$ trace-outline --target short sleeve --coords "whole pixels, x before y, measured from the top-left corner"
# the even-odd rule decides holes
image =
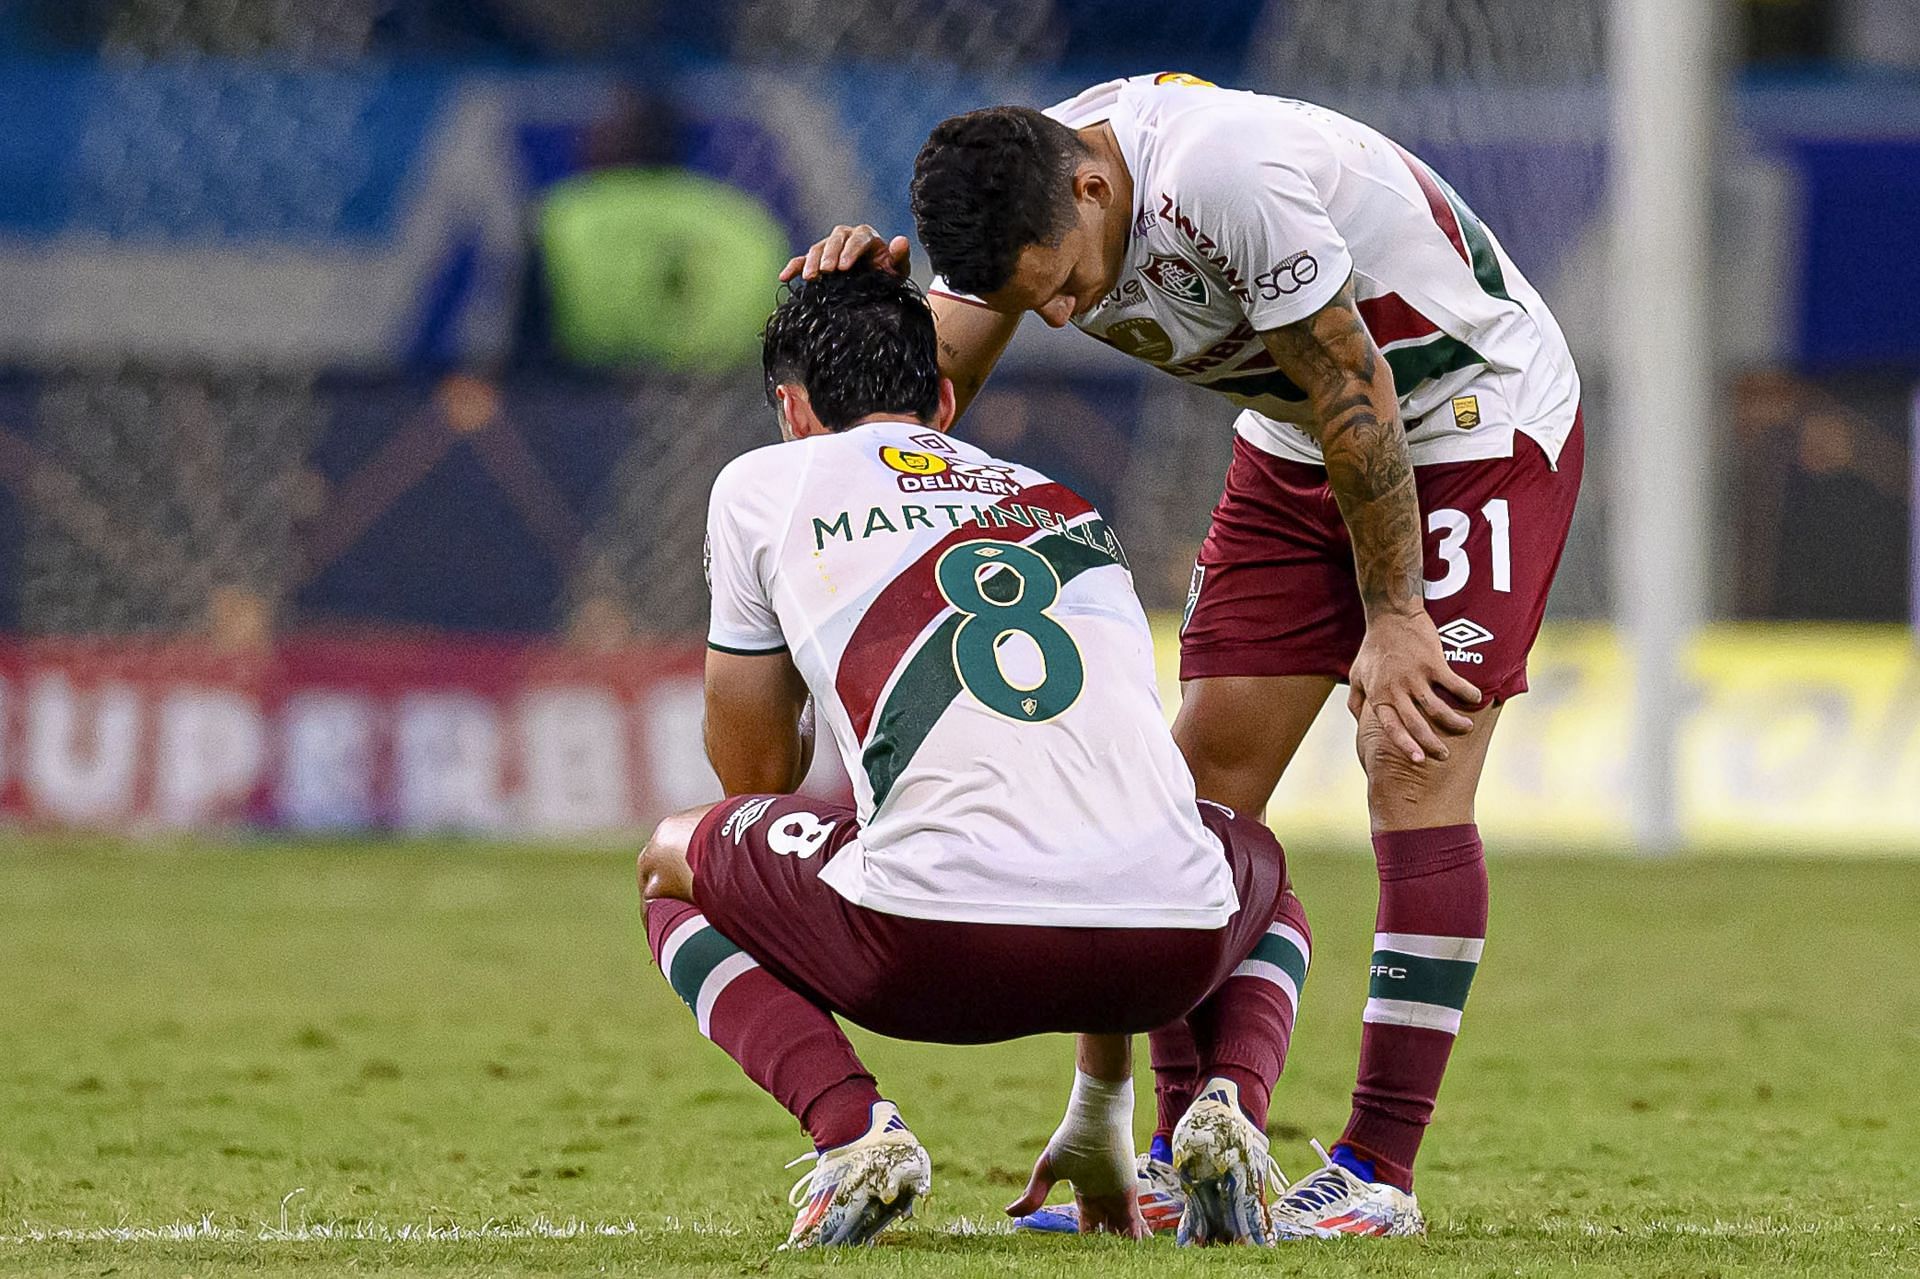
[[[957,300],[978,307],[986,308],[987,304],[977,296],[959,291],[950,286],[943,276],[936,274],[932,278],[926,290],[928,297],[938,296]]]
[[[736,654],[761,654],[783,651],[787,645],[771,600],[771,571],[777,532],[764,517],[764,502],[756,502],[747,472],[739,460],[721,472],[712,489],[708,511],[705,558],[710,597],[709,648]]]
[[[1328,212],[1317,186],[1303,165],[1268,148],[1250,148],[1243,144],[1212,148],[1184,176],[1177,189],[1197,225],[1223,247],[1227,263],[1239,277],[1233,291],[1255,331],[1276,329],[1308,317],[1329,303],[1352,274],[1352,257]]]

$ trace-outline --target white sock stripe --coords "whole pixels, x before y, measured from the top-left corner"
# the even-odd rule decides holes
[[[758,966],[751,956],[741,952],[729,956],[714,967],[700,987],[694,1009],[699,1033],[711,1039],[710,1028],[711,1014],[717,1000],[729,984],[743,973]]]
[[[1275,922],[1268,927],[1267,933],[1288,942],[1311,964],[1311,948],[1308,939],[1294,927],[1282,922]]]
[[[1363,1014],[1363,1022],[1439,1030],[1457,1036],[1462,1016],[1460,1011],[1442,1006],[1409,1001],[1369,998]]]
[[[1415,934],[1375,933],[1374,950],[1390,950],[1413,956],[1435,959],[1478,963],[1481,959],[1485,938],[1465,938]]]
[[[674,960],[682,946],[698,931],[710,926],[703,914],[695,912],[673,927],[662,946],[659,962],[661,972],[670,977]]]
[[[1238,965],[1229,975],[1229,980],[1241,977],[1252,977],[1269,982],[1280,988],[1287,998],[1290,1005],[1297,1010],[1299,1001],[1299,991],[1292,977],[1283,968],[1266,961],[1249,959]]]

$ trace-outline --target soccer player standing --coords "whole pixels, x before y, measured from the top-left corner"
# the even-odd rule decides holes
[[[1155,683],[1151,635],[1120,546],[1095,509],[1070,489],[948,436],[954,388],[939,372],[933,317],[915,285],[891,272],[860,269],[801,285],[768,322],[766,379],[786,440],[737,457],[714,482],[707,530],[712,601],[705,697],[707,752],[730,798],[663,821],[639,860],[651,951],[701,1029],[805,1126],[820,1158],[797,1192],[792,1246],[861,1243],[909,1209],[930,1184],[931,1164],[897,1109],[882,1098],[832,1014],[897,1038],[972,1044],[1052,1031],[1083,1035],[1073,1100],[1015,1212],[1038,1209],[1056,1179],[1074,1182],[1082,1226],[1145,1234],[1135,1195],[1129,1036],[1177,1021],[1192,1036],[1201,1081],[1172,1138],[1186,1202],[1173,1213],[1185,1242],[1267,1241],[1265,1109],[1284,1060],[1311,941],[1278,844],[1260,823],[1202,803],[1164,719]],[[811,755],[810,697],[854,779],[854,808],[792,795]]]
[[[1381,884],[1353,1114],[1327,1162],[1274,1206],[1283,1233],[1415,1233],[1425,1226],[1412,1192],[1414,1158],[1430,1117],[1485,938],[1488,884],[1473,799],[1502,702],[1526,688],[1526,666],[1571,519],[1583,462],[1578,380],[1564,340],[1545,304],[1465,203],[1430,167],[1372,128],[1310,103],[1220,89],[1190,76],[1162,75],[1107,82],[1047,111],[994,107],[940,123],[918,157],[912,195],[919,236],[932,260],[942,364],[964,404],[980,389],[1026,311],[1081,331],[1240,405],[1232,463],[1196,566],[1181,641],[1182,704],[1174,730],[1204,798],[1259,814],[1336,681],[1349,683]],[[786,272],[808,276],[868,260],[906,268],[908,244],[862,227],[839,227]],[[1162,1137],[1194,1087],[1192,1049],[1179,1027],[1152,1037]]]

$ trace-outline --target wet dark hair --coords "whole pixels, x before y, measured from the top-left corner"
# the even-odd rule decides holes
[[[814,413],[830,430],[841,431],[869,414],[899,413],[927,422],[937,414],[940,401],[940,371],[933,319],[923,294],[911,280],[879,267],[863,266],[791,283],[763,332],[763,366],[769,404],[776,404],[774,389],[784,383],[805,387]]]
[[[917,157],[910,199],[920,242],[930,255],[935,270],[956,290],[977,295],[997,291],[1011,279],[1020,253],[1031,245],[1057,246],[1072,222],[1074,173],[1090,152],[1074,130],[1028,107],[994,107],[953,117],[936,126]]]

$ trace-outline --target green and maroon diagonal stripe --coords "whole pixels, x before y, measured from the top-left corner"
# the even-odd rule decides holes
[[[835,686],[857,738],[865,740],[880,695],[891,675],[923,630],[948,604],[934,580],[934,567],[945,551],[962,542],[983,539],[1021,541],[1035,531],[1019,523],[1002,526],[963,525],[939,540],[877,595],[853,631],[836,673]],[[995,504],[1001,510],[1012,502],[1057,513],[1064,523],[1092,511],[1092,505],[1064,485],[1050,482],[1030,487]]]
[[[1407,165],[1427,202],[1433,219],[1471,270],[1485,293],[1505,301],[1514,302],[1505,285],[1503,270],[1486,229],[1450,186],[1417,157],[1395,144],[1395,148]]]
[[[872,789],[876,812],[882,805],[933,727],[962,690],[953,655],[954,638],[966,618],[956,612],[937,627],[908,661],[875,719],[861,759]],[[1063,585],[1090,569],[1123,562],[1063,533],[1047,533],[1026,544],[1049,560]],[[1097,519],[1081,526],[1092,541],[1104,540],[1105,523]]]
[[[1422,383],[1461,369],[1486,364],[1486,360],[1470,346],[1446,334],[1440,334],[1427,342],[1395,348],[1384,353],[1393,374],[1397,397],[1406,398]]]
[[[1384,347],[1394,342],[1427,337],[1440,332],[1439,326],[1408,303],[1396,293],[1389,293],[1376,297],[1359,300],[1355,305],[1376,346]]]

